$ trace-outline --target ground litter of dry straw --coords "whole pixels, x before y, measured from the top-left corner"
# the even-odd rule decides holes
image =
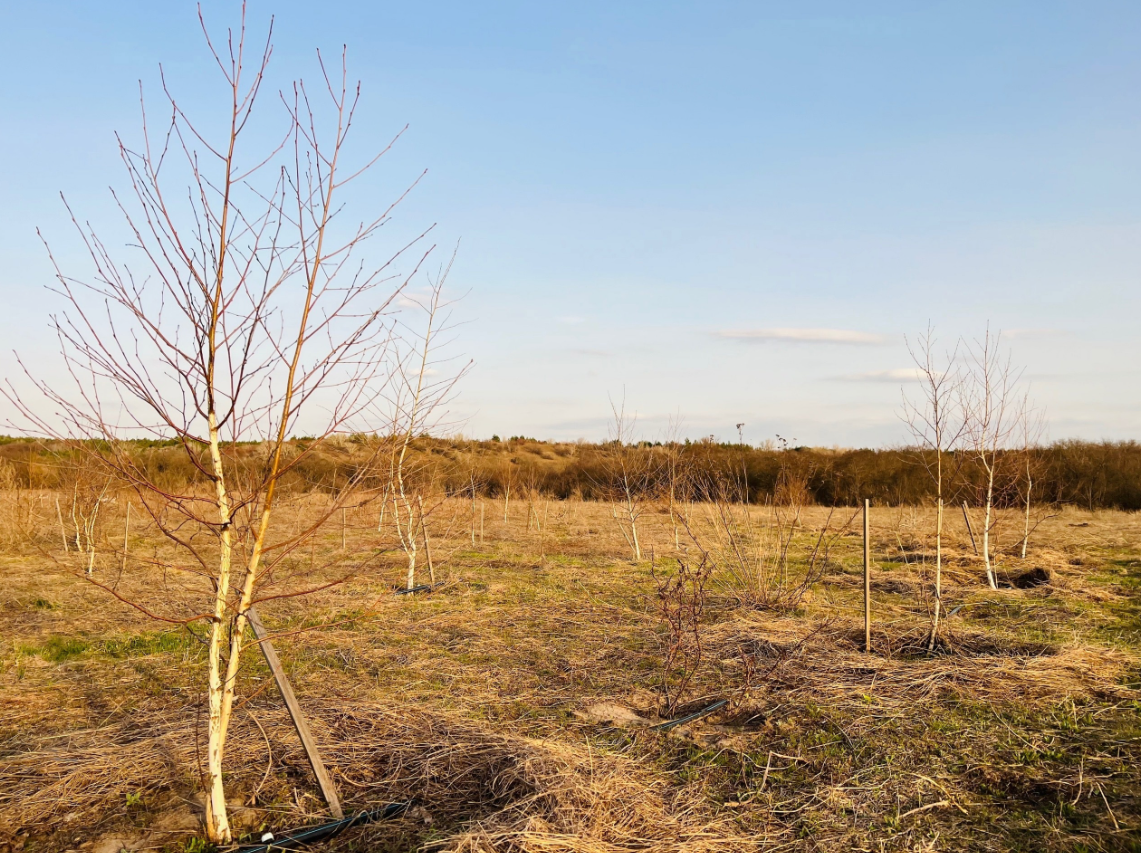
[[[470,503],[448,500],[433,513],[434,553],[443,587],[426,596],[393,596],[403,568],[398,554],[381,555],[366,575],[301,600],[274,601],[263,608],[280,650],[347,808],[356,809],[415,798],[407,816],[344,834],[324,850],[618,851],[793,850],[1141,850],[1141,697],[1137,642],[1141,637],[1141,524],[1135,514],[1064,512],[1038,529],[1026,565],[1014,555],[1001,558],[1005,577],[1034,565],[1050,571],[1049,585],[988,592],[964,531],[952,530],[945,596],[953,615],[938,653],[923,654],[930,565],[924,561],[929,515],[883,508],[874,515],[874,654],[862,653],[860,539],[842,536],[825,575],[795,612],[744,609],[715,577],[703,626],[703,661],[685,701],[692,706],[727,697],[723,712],[665,733],[648,730],[660,712],[661,633],[648,561],[633,564],[606,505],[574,501],[527,504],[485,502],[483,542],[470,543]],[[0,850],[196,849],[198,767],[203,749],[202,648],[187,632],[157,624],[71,576],[34,549],[12,541],[3,556],[0,722]],[[248,833],[321,822],[326,814],[296,738],[259,656],[246,662],[227,758],[227,783],[239,828]],[[660,569],[671,560],[673,535],[667,514],[646,514],[642,534]],[[181,590],[150,578],[126,578],[124,592],[157,605]],[[366,543],[385,546],[364,510],[349,517],[349,552]],[[315,566],[340,549],[339,522],[319,545]],[[802,518],[807,537],[827,512],[810,508]]]

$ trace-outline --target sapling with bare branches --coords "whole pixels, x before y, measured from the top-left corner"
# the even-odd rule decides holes
[[[243,7],[240,26],[219,46],[198,14],[212,62],[219,72],[223,124],[192,119],[162,73],[162,128],[142,98],[142,132],[138,146],[118,139],[130,190],[114,196],[130,239],[125,258],[74,214],[71,218],[91,260],[91,274],[74,278],[57,265],[55,287],[66,309],[52,320],[70,385],[25,371],[26,387],[9,380],[3,391],[28,430],[57,438],[135,493],[136,507],[176,552],[124,556],[125,571],[198,591],[191,611],[176,609],[184,595],[136,601],[112,577],[88,579],[146,615],[174,624],[206,623],[207,660],[206,831],[211,840],[224,844],[232,839],[223,780],[223,759],[247,633],[255,604],[272,599],[303,596],[368,568],[367,552],[343,577],[314,580],[298,552],[351,495],[361,475],[350,475],[316,519],[299,528],[274,523],[282,479],[332,435],[366,429],[389,380],[396,344],[391,320],[396,302],[428,252],[421,233],[385,251],[370,248],[398,201],[351,222],[343,205],[346,186],[362,179],[388,149],[351,162],[348,147],[361,92],[349,79],[344,54],[332,65],[318,55],[319,87],[313,92],[300,80],[280,90],[275,142],[254,127],[268,112],[260,108],[270,62],[272,23],[262,48],[249,48]],[[195,475],[182,487],[155,477],[126,443],[131,437],[174,439]],[[315,438],[295,453],[287,441],[300,423]],[[241,442],[258,442],[256,465],[239,464]],[[406,268],[398,275],[396,263],[407,255]]]
[[[671,417],[662,443],[660,473],[665,483],[658,488],[659,496],[665,499],[672,530],[675,550],[681,550],[679,515],[679,501],[689,494],[691,485],[683,456],[683,446],[680,441],[681,423],[679,418]]]
[[[452,260],[430,281],[427,293],[420,298],[406,297],[419,311],[423,321],[422,325],[402,324],[401,331],[406,347],[392,365],[390,389],[388,393],[389,417],[387,480],[390,485],[386,492],[391,499],[392,519],[399,545],[407,560],[406,589],[414,589],[418,555],[418,533],[426,532],[422,496],[412,486],[409,451],[414,440],[438,425],[437,413],[470,365],[451,375],[441,373],[438,349],[443,345],[440,339],[448,330],[448,304],[444,298],[444,289],[455,258],[453,253]]]
[[[624,397],[620,404],[611,403],[613,419],[610,426],[611,433],[604,462],[604,480],[598,485],[611,503],[611,514],[630,550],[633,561],[638,562],[642,560],[642,546],[639,534],[638,522],[645,509],[645,503],[658,481],[658,469],[664,460],[650,448],[644,452],[632,443],[637,417],[626,413]]]
[[[1052,517],[1053,513],[1040,514],[1038,519],[1032,524],[1032,508],[1035,488],[1043,459],[1039,452],[1040,444],[1046,428],[1046,416],[1044,410],[1033,405],[1028,388],[1023,397],[1018,415],[1020,451],[1021,460],[1019,489],[1023,512],[1023,533],[1020,544],[1020,555],[1022,560],[1026,560],[1030,535],[1045,518]]]
[[[981,548],[988,583],[991,589],[997,589],[997,577],[992,546],[992,536],[996,523],[996,487],[999,483],[999,470],[1010,441],[1019,433],[1019,407],[1018,386],[1022,371],[1014,367],[1011,355],[1001,347],[1001,333],[992,334],[988,327],[983,337],[967,344],[967,365],[962,386],[966,426],[964,432],[966,448],[982,471],[982,498],[984,513]]]
[[[917,401],[904,394],[903,405],[904,419],[919,450],[919,458],[935,484],[936,500],[934,601],[932,611],[928,650],[933,652],[937,639],[942,611],[942,578],[944,513],[948,474],[946,459],[948,451],[953,450],[965,433],[967,424],[962,405],[962,376],[958,363],[958,346],[941,357],[936,353],[936,339],[931,325],[914,343],[907,342],[908,350],[917,369],[920,391]]]

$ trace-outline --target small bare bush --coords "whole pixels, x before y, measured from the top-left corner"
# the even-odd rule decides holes
[[[696,563],[684,556],[677,558],[677,571],[670,574],[651,566],[651,571],[656,587],[656,605],[661,624],[664,628],[661,685],[664,711],[668,715],[673,714],[685,695],[700,666],[703,652],[701,632],[703,616],[705,612],[707,587],[713,567],[706,554],[702,554]]]

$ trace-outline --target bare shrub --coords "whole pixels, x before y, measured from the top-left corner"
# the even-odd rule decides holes
[[[720,573],[720,579],[741,606],[786,611],[797,609],[814,584],[821,580],[828,566],[833,545],[850,527],[855,514],[840,526],[833,526],[834,509],[830,509],[823,525],[816,531],[804,531],[802,524],[803,504],[790,502],[805,493],[795,486],[785,492],[786,504],[769,503],[759,508],[733,500],[738,492],[737,484],[722,479],[705,485],[701,491],[706,524],[702,526],[693,515],[683,517],[683,524],[689,540]],[[709,535],[702,533],[704,527],[710,531]]]
[[[651,563],[651,572],[656,588],[656,610],[665,635],[660,638],[663,645],[660,686],[665,714],[672,715],[684,697],[701,664],[703,652],[701,632],[706,603],[707,587],[712,571],[712,565],[706,554],[700,554],[696,562],[686,557],[676,558],[677,570],[671,574],[659,570]]]

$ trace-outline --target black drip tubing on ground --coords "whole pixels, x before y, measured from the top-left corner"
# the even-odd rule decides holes
[[[395,595],[402,595],[413,594],[425,591],[431,591],[443,585],[442,582],[434,584],[426,584],[420,585],[410,588],[403,588],[395,591]]]
[[[728,703],[728,699],[722,699],[717,701],[705,708],[675,720],[656,725],[650,728],[651,731],[665,731],[672,728],[701,718],[723,707]]]
[[[291,849],[333,836],[348,828],[400,816],[410,808],[412,802],[391,803],[383,808],[360,812],[333,822],[292,832],[273,841],[252,846],[242,845],[237,848],[238,853],[274,853],[274,851]]]

